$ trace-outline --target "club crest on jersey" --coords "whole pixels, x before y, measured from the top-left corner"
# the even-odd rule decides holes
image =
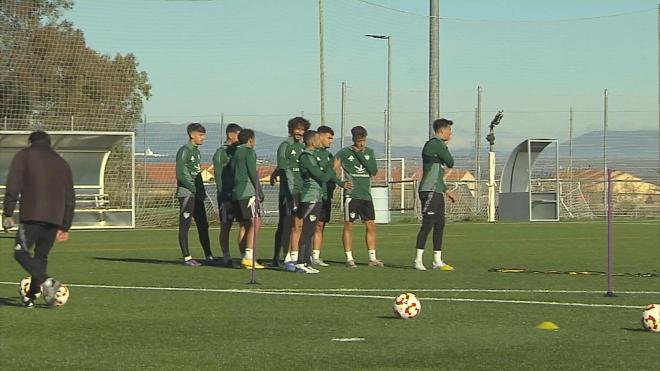
[[[366,160],[369,160],[370,159],[370,155],[367,154],[364,156]]]

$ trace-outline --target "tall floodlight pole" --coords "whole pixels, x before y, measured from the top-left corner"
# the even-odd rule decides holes
[[[495,140],[494,129],[500,122],[503,116],[503,111],[499,110],[489,125],[490,131],[486,138],[490,145],[489,148],[489,169],[488,192],[488,222],[495,222],[495,182],[496,160],[494,149],[494,142]]]
[[[432,138],[435,134],[433,130],[433,124],[434,120],[438,119],[440,114],[439,105],[439,0],[430,0],[429,38],[429,138]]]
[[[385,140],[386,168],[386,182],[389,188],[389,183],[392,179],[391,178],[391,111],[391,40],[391,36],[387,35],[377,35],[367,34],[366,37],[387,40],[387,105],[386,112],[387,112],[386,119]]]
[[[608,90],[605,88],[603,98],[604,98],[603,125],[603,158],[604,180],[604,204],[607,208],[608,193],[608,189],[605,185],[607,181],[608,164],[607,155],[607,146],[608,124]]]
[[[318,6],[319,18],[319,51],[320,85],[320,121],[321,125],[325,125],[325,80],[324,57],[324,25],[323,4],[323,0],[319,0]]]

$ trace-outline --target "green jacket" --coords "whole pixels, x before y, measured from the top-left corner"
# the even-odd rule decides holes
[[[328,169],[333,169],[334,158],[332,154],[325,148],[320,148],[315,151],[315,155],[321,170],[325,172]],[[334,191],[337,185],[343,185],[343,183],[336,175],[333,170],[332,175],[334,176],[328,181],[323,185],[322,190],[323,200],[328,200],[332,199]]]
[[[213,157],[214,177],[217,189],[217,198],[219,202],[231,201],[233,186],[234,188],[234,178],[230,167],[230,163],[236,151],[237,145],[224,144],[217,149]]]
[[[234,180],[234,186],[232,190],[232,201],[248,199],[258,194],[261,200],[263,198],[263,194],[258,182],[258,176],[256,168],[256,151],[245,143],[236,147],[235,153],[231,160],[230,165],[231,170]]]
[[[299,156],[304,150],[304,144],[296,141],[293,137],[288,137],[285,141],[281,143],[277,151],[277,164],[280,176],[280,195],[291,199],[293,195],[301,194],[302,189],[302,180],[299,168]]]
[[[323,198],[324,190],[326,183],[332,179],[338,179],[337,178],[332,167],[328,167],[324,170],[320,167],[317,155],[317,150],[305,149],[299,158],[301,178],[302,178],[303,182],[301,197],[301,202],[320,202]]]
[[[335,157],[340,160],[343,169],[348,178],[353,184],[352,190],[345,191],[345,195],[347,195],[354,199],[358,199],[371,201],[371,178],[377,174],[377,165],[374,152],[371,148],[367,147],[362,151],[356,152],[350,147],[345,147],[338,152]]]
[[[201,158],[199,150],[196,146],[189,142],[178,150],[176,158],[177,197],[185,197],[193,195],[197,198],[205,198],[206,194],[201,175]]]
[[[447,145],[441,138],[435,137],[425,143],[422,151],[423,169],[423,175],[419,187],[419,192],[425,192],[432,191],[437,193],[441,193],[445,192],[447,188],[444,181],[444,171],[443,167],[453,168],[454,164],[454,160],[448,149]]]

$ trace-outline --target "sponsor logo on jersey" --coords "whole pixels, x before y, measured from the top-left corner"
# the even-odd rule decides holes
[[[355,157],[353,155],[349,155],[349,158],[348,156],[347,160],[352,162],[353,160],[354,162]]]

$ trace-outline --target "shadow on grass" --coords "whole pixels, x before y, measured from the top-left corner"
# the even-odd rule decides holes
[[[623,330],[630,332],[651,332],[647,330],[642,328],[620,328]]]
[[[181,260],[167,260],[148,258],[124,258],[120,257],[116,258],[108,257],[93,257],[93,259],[97,260],[119,262],[135,263],[152,264],[165,264],[178,265],[182,265]]]
[[[389,320],[400,320],[400,318],[394,315],[391,315],[387,316],[377,316],[376,318],[380,319]]]
[[[0,297],[0,305],[4,306],[8,306],[21,307],[23,306],[18,298],[4,298]]]
[[[411,263],[411,265],[389,264],[385,261],[384,264],[385,268],[406,269],[414,269],[414,268]],[[346,261],[326,260],[324,259],[325,262],[331,264],[336,264],[341,266],[345,266],[346,265]],[[368,263],[360,263],[356,262],[357,267],[368,267]]]

